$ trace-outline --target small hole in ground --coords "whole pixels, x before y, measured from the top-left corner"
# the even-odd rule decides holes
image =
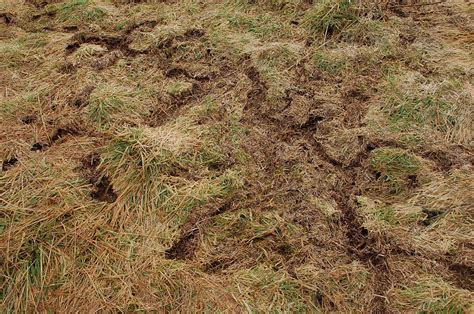
[[[35,122],[36,122],[37,119],[36,116],[32,115],[28,115],[22,118],[21,119],[22,123],[27,124],[31,124]]]
[[[31,151],[42,151],[46,146],[47,148],[47,144],[41,143],[34,143],[31,148]]]
[[[92,197],[97,200],[102,202],[113,203],[117,199],[117,195],[114,191],[109,179],[105,176],[104,176],[94,185],[96,190],[91,193]]]
[[[13,157],[7,160],[3,161],[2,165],[2,169],[3,171],[7,171],[14,167],[17,164],[18,160],[17,158]]]

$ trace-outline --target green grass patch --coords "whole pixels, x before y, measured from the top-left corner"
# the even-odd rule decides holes
[[[172,96],[179,97],[185,96],[190,94],[191,93],[193,88],[193,84],[189,82],[181,81],[175,81],[168,85],[166,89],[166,92]]]
[[[424,217],[421,207],[413,206],[401,206],[403,207],[387,204],[378,200],[374,200],[360,195],[357,199],[358,206],[357,211],[361,217],[363,217],[364,221],[363,226],[373,233],[382,233],[393,230],[397,230],[399,227],[406,228],[415,224],[423,219]]]
[[[392,100],[385,110],[385,111],[389,116],[390,122],[398,129],[404,131],[410,130],[415,126],[424,127],[422,126],[429,125],[435,128],[441,128],[437,131],[446,132],[446,129],[442,129],[443,124],[439,123],[438,119],[444,116],[447,120],[448,124],[454,125],[456,122],[453,118],[449,116],[450,107],[449,104],[442,99],[432,96],[428,96],[421,98],[406,96]]]
[[[60,22],[78,23],[81,22],[93,22],[104,18],[107,14],[106,10],[100,7],[96,6],[94,2],[89,0],[69,0],[61,3],[48,5],[45,9],[47,13],[52,13],[56,15],[56,19]]]
[[[429,277],[421,280],[413,285],[404,286],[395,290],[396,297],[394,303],[403,309],[417,309],[417,313],[442,313],[457,314],[468,313],[472,307],[472,302],[473,294],[469,291],[456,288],[439,278],[433,277]]]
[[[85,108],[88,118],[92,121],[96,123],[102,128],[107,129],[117,125],[131,121],[139,121],[149,114],[149,109],[146,105],[147,101],[153,96],[153,91],[138,87],[134,89],[122,86],[130,82],[119,82],[121,83],[104,84],[100,85],[91,93],[89,105]]]
[[[379,180],[388,183],[391,192],[398,193],[406,189],[411,184],[410,179],[414,180],[421,169],[421,164],[416,157],[405,150],[397,148],[378,148],[371,152],[370,163],[371,168],[379,174]]]
[[[309,30],[316,34],[323,35],[326,37],[338,32],[356,20],[357,18],[351,10],[353,3],[351,0],[322,0],[315,4],[313,8],[306,13],[304,23]]]
[[[238,13],[224,15],[224,17],[230,26],[244,32],[255,34],[257,37],[266,38],[280,32],[284,29],[284,25],[280,22],[275,20],[275,17],[270,15],[259,15],[255,16]]]
[[[347,62],[342,56],[338,56],[333,54],[329,51],[322,50],[318,50],[312,55],[312,60],[316,67],[321,70],[330,74],[335,75],[339,74],[345,70],[348,66]]]

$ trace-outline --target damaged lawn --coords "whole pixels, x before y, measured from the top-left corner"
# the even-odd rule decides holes
[[[0,0],[0,247],[2,312],[204,312],[471,313],[474,296],[473,62],[472,7],[465,1],[265,0],[250,1]]]

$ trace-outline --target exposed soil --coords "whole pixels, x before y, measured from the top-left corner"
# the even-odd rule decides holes
[[[458,69],[449,69],[452,54],[465,62],[471,42],[463,38],[471,31],[447,4],[395,1],[356,17],[366,22],[353,38],[350,32],[359,21],[349,15],[329,17],[343,22],[325,25],[322,38],[316,31],[318,24],[307,20],[316,1],[298,3],[253,1],[224,9],[197,2],[182,9],[177,1],[159,1],[160,9],[177,9],[161,16],[148,1],[114,1],[69,23],[57,20],[59,13],[43,11],[52,1],[29,0],[30,14],[0,12],[9,41],[17,31],[24,41],[40,30],[48,30],[44,44],[38,36],[29,47],[21,41],[4,45],[12,60],[5,68],[13,79],[0,77],[4,97],[12,108],[0,113],[11,120],[0,128],[2,155],[2,170],[9,180],[29,162],[45,163],[65,179],[53,194],[40,189],[52,180],[44,173],[18,176],[23,188],[38,187],[33,201],[13,188],[10,193],[0,179],[0,206],[10,202],[15,206],[5,211],[6,233],[2,235],[8,281],[5,297],[13,310],[23,301],[30,305],[17,310],[48,309],[88,311],[92,308],[123,312],[153,309],[190,312],[213,308],[224,312],[297,311],[393,313],[427,310],[420,298],[441,298],[434,289],[409,301],[398,299],[406,287],[416,287],[421,279],[434,278],[446,287],[442,298],[470,295],[474,289],[474,271],[465,227],[469,224],[469,197],[448,186],[468,173],[474,163],[474,153],[467,143],[466,110],[458,118],[456,110],[443,117],[445,107],[461,99],[460,93],[469,88],[469,72],[461,61]],[[440,78],[465,88],[454,92],[450,101],[441,100],[435,121],[424,121],[425,102],[434,108],[438,103],[432,90],[442,85]],[[400,171],[403,188],[390,190],[391,176],[371,165],[373,154],[382,150],[402,151],[401,157],[384,156],[388,171]],[[95,119],[86,112],[100,86],[112,87]],[[401,127],[391,121],[382,106],[394,106],[408,122]],[[86,44],[100,45],[98,54],[85,52],[87,61],[70,62]],[[222,284],[230,300],[202,305]],[[57,199],[62,192],[84,198],[60,203]],[[55,271],[52,261],[64,261],[64,275]],[[29,264],[28,283],[16,272]],[[100,10],[108,12],[101,18],[118,18],[109,25],[101,24]],[[122,188],[127,181],[154,189],[129,188]],[[419,87],[420,96],[410,98],[410,84]],[[175,126],[174,122],[184,115],[191,125]],[[66,168],[50,156],[59,156],[74,167]],[[409,87],[385,86],[388,81],[402,81]],[[142,35],[153,44],[132,45]],[[102,225],[79,231],[96,218]],[[79,243],[85,243],[93,253],[82,253]],[[47,77],[45,86],[28,78]],[[86,305],[81,295],[93,298],[94,305]],[[178,20],[194,15],[192,24]],[[400,27],[391,34],[385,25]],[[288,9],[291,19],[277,12]],[[188,281],[188,268],[197,275]],[[109,223],[119,216],[122,224]],[[73,187],[86,193],[70,193]],[[379,27],[385,32],[381,43]],[[448,37],[455,32],[461,40]],[[51,256],[38,258],[47,250]]]
[[[75,96],[71,99],[71,105],[75,107],[80,108],[87,106],[89,102],[89,98],[92,92],[95,88],[95,86],[91,85],[87,85],[89,86],[84,87],[82,91],[81,91]]]
[[[14,157],[11,158],[2,162],[2,171],[7,171],[14,167],[15,167],[16,163],[17,165],[18,159]]]
[[[472,291],[474,291],[474,269],[473,265],[467,265],[455,263],[449,265],[449,270],[451,270],[452,271],[454,275],[454,279],[456,283],[460,288]]]
[[[188,220],[181,228],[181,234],[177,241],[173,243],[171,247],[165,251],[165,255],[167,259],[184,260],[192,260],[194,252],[198,244],[199,236],[199,230],[205,227],[207,220],[212,217],[223,213],[231,209],[231,204],[228,200],[228,202],[205,207],[194,212],[192,216]]]
[[[93,154],[89,155],[82,159],[82,165],[80,169],[78,169],[83,177],[92,185],[91,197],[96,200],[102,202],[113,203],[117,199],[117,195],[114,190],[112,185],[108,177],[102,174],[98,171],[98,167],[100,163],[100,156],[94,152]]]
[[[15,18],[13,14],[6,12],[0,12],[0,18],[4,20],[2,21],[6,24],[11,24],[15,22]]]
[[[33,151],[41,151],[45,150],[53,145],[57,142],[69,136],[75,136],[80,135],[83,131],[81,128],[75,125],[69,125],[62,128],[58,128],[49,136],[47,141],[43,142],[39,142],[32,144],[31,149]]]

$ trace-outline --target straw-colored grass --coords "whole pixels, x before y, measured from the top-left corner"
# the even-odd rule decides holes
[[[443,3],[347,0],[165,1],[85,0],[0,0],[0,312],[153,312],[390,313],[472,313],[473,217],[472,41],[468,6],[455,1]]]

